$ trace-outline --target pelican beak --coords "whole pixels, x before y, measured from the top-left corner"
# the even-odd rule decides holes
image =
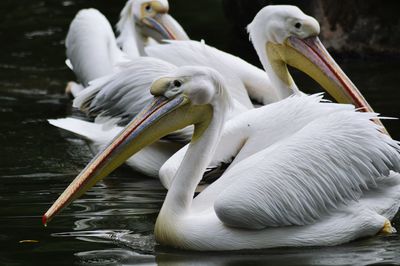
[[[95,156],[92,160],[81,172],[66,189],[44,215],[42,219],[44,226],[59,212],[74,200],[79,197],[101,180],[126,161],[127,159],[146,146],[151,144],[168,134],[192,124],[200,129],[194,131],[194,135],[201,134],[200,130],[206,127],[202,126],[207,116],[211,120],[211,107],[207,105],[197,106],[190,104],[190,100],[182,93],[170,99],[162,96],[164,89],[171,79],[167,78],[163,78],[153,83],[152,92],[156,96],[153,101],[138,114],[106,148]]]
[[[159,13],[153,17],[149,16],[142,17],[141,23],[145,26],[141,27],[143,35],[151,37],[157,41],[157,42],[161,42],[165,40],[189,40],[189,37],[181,26],[173,17],[166,13],[161,14]]]
[[[321,42],[318,37],[314,36],[303,39],[297,37],[291,36],[282,45],[273,44],[269,47],[267,46],[267,51],[271,48],[278,52],[280,57],[285,63],[302,71],[308,75],[316,81],[339,103],[349,103],[354,105],[362,111],[369,112],[374,112],[369,104],[358,89],[351,81],[337,64],[327,51]],[[379,120],[374,121],[381,126],[383,131],[387,133],[383,125]]]

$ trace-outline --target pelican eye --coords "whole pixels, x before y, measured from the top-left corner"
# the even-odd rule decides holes
[[[294,26],[296,27],[294,28],[300,29],[302,25],[300,22],[297,22]]]
[[[178,87],[179,88],[182,84],[182,82],[178,80],[174,80],[173,83],[174,87]]]
[[[146,4],[145,7],[146,12],[151,13],[153,10],[151,4]]]

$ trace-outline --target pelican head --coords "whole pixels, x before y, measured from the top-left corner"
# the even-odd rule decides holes
[[[191,143],[196,142],[208,127],[216,110],[221,110],[224,115],[231,101],[229,96],[225,93],[223,79],[217,71],[204,67],[181,67],[170,74],[153,82],[150,92],[155,96],[153,101],[138,114],[116,138],[103,151],[96,155],[93,159],[60,196],[43,217],[43,224],[47,224],[60,210],[68,205],[123,163],[131,156],[140,150],[170,133],[190,125],[194,125],[194,131]]]
[[[318,22],[313,18],[303,13],[298,7],[281,5],[273,6],[264,7],[256,16],[248,27],[249,34],[255,48],[266,70],[271,78],[282,88],[289,88],[297,92],[298,90],[288,70],[287,65],[294,67],[304,72],[316,81],[331,95],[340,103],[350,103],[365,111],[372,111],[372,109],[359,91],[331,57],[319,39],[320,27]]]
[[[160,42],[166,39],[171,39],[184,40],[189,39],[184,30],[174,18],[168,14],[169,8],[168,0],[129,0],[122,11],[120,20],[117,26],[118,30],[122,33],[126,28],[135,27],[142,36],[151,37],[157,41]]]

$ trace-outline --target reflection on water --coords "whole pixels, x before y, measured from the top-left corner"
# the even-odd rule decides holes
[[[104,263],[110,263],[110,265],[151,265],[156,263],[160,265],[213,265],[217,266],[230,265],[263,265],[267,262],[271,265],[289,265],[293,266],[308,265],[390,265],[391,262],[395,266],[400,259],[398,245],[389,244],[387,237],[377,237],[373,239],[364,240],[349,244],[337,247],[309,248],[297,248],[275,249],[256,251],[218,252],[199,252],[181,251],[157,248],[154,256],[139,252],[134,249],[111,248],[86,252],[79,252],[75,254],[80,260],[79,265],[104,265]],[[390,237],[392,241],[399,241],[398,235]]]
[[[78,265],[113,265],[154,265],[156,264],[154,256],[137,253],[133,251],[127,249],[113,248],[114,249],[92,251],[80,252],[75,254],[79,259]]]
[[[157,180],[149,180],[123,168],[113,173],[111,177],[97,186],[63,212],[45,229],[41,224],[41,215],[50,205],[92,156],[84,140],[50,126],[45,119],[63,117],[70,114],[70,100],[63,95],[64,84],[73,77],[64,65],[64,54],[63,41],[69,22],[77,10],[83,7],[96,6],[115,22],[124,0],[72,0],[68,1],[48,0],[35,1],[29,0],[12,1],[2,0],[0,4],[0,35],[2,52],[0,58],[0,265],[151,265],[155,264],[166,265],[264,265],[268,262],[273,265],[358,265],[393,263],[400,262],[400,240],[398,235],[387,237],[380,236],[330,248],[280,249],[219,253],[186,252],[161,248],[155,245],[153,233],[154,223],[166,192]],[[384,59],[376,60],[342,60],[341,65],[370,101],[374,108],[386,116],[399,116],[399,61]],[[232,42],[236,37],[223,17],[219,1],[199,1],[189,6],[186,0],[171,0],[172,12],[196,39],[205,38],[208,43],[229,51],[235,50],[235,45],[241,48],[246,40]],[[400,121],[386,121],[393,137],[400,138]],[[240,54],[254,62],[254,52],[243,50]],[[200,10],[211,10],[206,19],[198,15]],[[307,79],[302,81],[302,88],[315,87]],[[296,75],[296,80],[304,78]]]

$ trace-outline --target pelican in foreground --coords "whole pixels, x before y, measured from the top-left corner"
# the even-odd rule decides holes
[[[158,59],[147,57],[139,57],[131,62],[125,63],[124,69],[115,74],[110,77],[106,77],[93,81],[90,86],[80,92],[74,102],[74,106],[79,108],[91,118],[95,118],[93,123],[76,118],[49,119],[49,123],[57,127],[74,133],[83,137],[88,140],[91,149],[96,153],[111,141],[117,134],[123,130],[123,126],[127,124],[152,100],[152,96],[149,91],[152,81],[171,72],[178,67]],[[160,168],[172,155],[189,142],[193,131],[191,127],[189,127],[170,134],[161,140],[145,148],[127,160],[125,163],[136,171],[151,177],[158,178]],[[240,113],[247,111],[249,109],[235,99],[231,109],[229,113],[229,117],[233,117]],[[176,84],[180,84],[177,80]]]
[[[282,133],[282,129],[293,125],[297,121],[290,121],[290,116],[309,111],[325,113],[284,138],[247,157],[230,168],[215,182],[193,199],[194,192],[211,160],[219,142],[228,110],[232,100],[227,92],[223,78],[212,69],[201,67],[183,67],[154,82],[151,91],[155,97],[153,102],[146,108],[83,170],[46,213],[42,218],[45,225],[58,212],[125,161],[130,156],[147,145],[169,133],[191,124],[195,127],[191,143],[169,189],[155,226],[155,238],[161,244],[185,249],[202,250],[227,250],[254,249],[287,246],[337,245],[360,237],[371,236],[381,231],[389,234],[392,230],[390,222],[399,207],[400,191],[400,176],[390,172],[400,170],[399,144],[388,136],[379,131],[379,127],[371,120],[377,117],[374,113],[356,112],[353,106],[320,102],[313,96],[295,96],[261,108],[270,116],[264,118],[265,127],[270,129],[270,134],[263,137],[267,142]],[[181,86],[170,86],[177,80],[182,81]]]
[[[126,62],[139,56],[145,56],[144,49],[146,45],[156,42],[160,43],[166,40],[185,40],[189,39],[186,33],[176,20],[168,14],[169,8],[168,0],[128,0],[121,12],[120,19],[117,25],[117,30],[120,34],[116,39],[111,26],[105,16],[95,9],[84,9],[78,12],[76,16],[71,23],[66,40],[66,44],[67,64],[74,72],[82,86],[71,82],[67,90],[75,96],[81,90],[88,85],[90,81],[116,72],[120,70],[119,63]]]

